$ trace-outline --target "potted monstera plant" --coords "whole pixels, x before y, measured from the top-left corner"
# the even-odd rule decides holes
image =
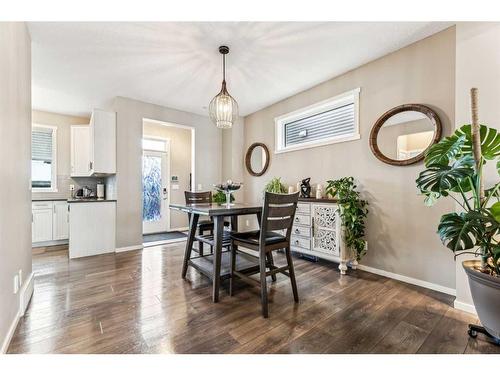
[[[500,233],[500,182],[496,182],[490,186],[485,187],[483,176],[486,163],[495,163],[498,173],[500,173],[500,135],[497,130],[478,123],[477,108],[477,89],[471,89],[472,124],[462,126],[451,135],[429,148],[425,156],[425,170],[421,172],[416,181],[418,189],[425,195],[425,204],[432,205],[440,198],[452,198],[460,205],[459,212],[453,212],[443,215],[438,226],[438,233],[443,243],[457,255],[465,253],[472,253],[477,255],[479,259],[466,261],[462,263],[468,277],[472,296],[476,310],[484,328],[471,325],[469,331],[470,336],[475,336],[478,331],[488,334],[498,343],[500,342],[500,246],[498,237]]]

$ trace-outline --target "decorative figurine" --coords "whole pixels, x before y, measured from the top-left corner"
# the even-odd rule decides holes
[[[300,186],[300,197],[305,198],[310,198],[311,190],[310,182],[311,178],[305,178],[307,179],[303,179]]]
[[[321,184],[318,184],[316,190],[316,199],[321,199],[323,196],[323,189]]]

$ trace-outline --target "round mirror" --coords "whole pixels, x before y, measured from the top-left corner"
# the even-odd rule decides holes
[[[370,137],[370,146],[374,154],[379,160],[392,165],[408,165],[416,163],[423,159],[426,150],[433,144],[439,141],[442,131],[442,126],[438,116],[433,110],[426,106],[418,104],[407,104],[393,108],[382,115],[373,126]]]
[[[248,171],[252,176],[259,176],[263,175],[266,171],[268,167],[269,163],[269,153],[268,149],[266,145],[262,143],[253,143],[247,151],[245,163]]]

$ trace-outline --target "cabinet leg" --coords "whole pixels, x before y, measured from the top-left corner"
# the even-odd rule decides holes
[[[345,275],[347,270],[347,265],[346,261],[342,260],[339,265],[338,269],[340,270],[341,275]]]

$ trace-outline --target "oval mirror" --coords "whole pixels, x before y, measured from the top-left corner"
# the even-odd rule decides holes
[[[375,156],[380,160],[389,164],[402,166],[416,163],[423,159],[426,151],[431,145],[439,141],[442,131],[442,126],[439,118],[435,112],[430,108],[424,105],[418,104],[407,104],[393,108],[382,115],[373,126],[370,137],[370,146]]]
[[[247,150],[245,163],[248,171],[252,176],[259,176],[263,175],[266,171],[268,167],[269,163],[269,151],[266,145],[262,143],[254,143]]]

